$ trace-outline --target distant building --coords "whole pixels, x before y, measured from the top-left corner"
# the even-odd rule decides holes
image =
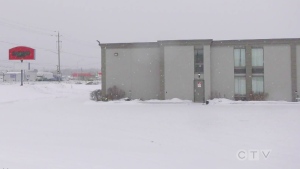
[[[235,100],[251,100],[251,97],[263,94],[266,100],[278,100],[295,101],[300,90],[300,39],[271,39],[249,40],[220,40],[216,41],[209,39],[207,40],[179,40],[163,41],[144,43],[129,43],[101,44],[102,55],[102,89],[104,93],[114,85],[125,91],[127,97],[134,99],[169,99],[176,98],[190,100],[197,102],[203,102],[208,99],[220,97]]]
[[[3,77],[4,81],[5,82],[14,82],[21,81],[21,72],[7,72],[5,73],[4,74],[4,79]]]
[[[55,80],[53,73],[49,72],[38,72],[38,70],[34,69],[36,70],[24,70],[23,79],[24,82],[29,81],[50,81]],[[6,82],[17,82],[21,81],[21,72],[4,72],[3,75],[3,81]]]
[[[72,73],[72,77],[73,79],[82,80],[88,80],[95,77],[95,76],[90,73],[84,73],[86,72],[82,73],[83,72],[79,73]]]
[[[0,82],[3,82],[4,80],[4,72],[0,72],[1,73],[0,76]]]
[[[25,81],[36,81],[37,75],[38,70],[34,69],[36,70],[29,70],[25,71]]]
[[[102,72],[98,72],[95,78],[98,80],[101,80],[102,74]]]

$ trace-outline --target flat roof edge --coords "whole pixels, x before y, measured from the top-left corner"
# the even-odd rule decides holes
[[[133,43],[112,43],[100,44],[101,48],[129,48],[132,47],[130,48],[138,47],[136,48],[141,47],[146,47],[144,48],[151,47],[159,47],[159,44],[156,42],[137,42]]]
[[[252,44],[285,44],[296,43],[300,43],[300,38],[279,38],[277,39],[250,39],[232,40],[217,40],[212,42],[212,46],[227,45],[235,45]]]
[[[164,40],[158,41],[160,44],[165,45],[208,45],[212,43],[214,41],[211,39],[192,39],[190,40]]]
[[[231,45],[255,44],[285,44],[296,43],[300,43],[300,38],[279,38],[277,39],[250,39],[230,40],[223,40],[203,39],[182,40],[160,40],[156,42],[144,42],[124,43],[108,43],[100,44],[101,48],[147,48],[165,46],[170,46],[174,45],[176,46],[195,45],[210,45],[214,46]]]

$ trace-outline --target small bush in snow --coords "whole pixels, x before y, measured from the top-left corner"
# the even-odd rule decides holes
[[[106,98],[109,100],[118,100],[124,98],[125,94],[125,93],[124,91],[120,89],[115,86],[114,86],[110,88],[109,87],[107,91]]]
[[[99,88],[99,90],[95,90],[90,93],[90,99],[95,101],[99,101],[102,100],[102,92]]]
[[[249,100],[252,101],[265,101],[268,95],[267,93],[262,93],[264,92],[259,93],[255,93],[251,92],[250,95]]]

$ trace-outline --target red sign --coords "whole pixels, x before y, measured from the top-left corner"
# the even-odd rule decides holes
[[[198,87],[202,87],[202,82],[198,82]]]
[[[19,46],[14,48],[9,49],[9,60],[35,60],[35,50],[32,48],[27,47],[23,46]]]
[[[92,77],[92,74],[90,73],[72,73],[72,76],[75,77]]]

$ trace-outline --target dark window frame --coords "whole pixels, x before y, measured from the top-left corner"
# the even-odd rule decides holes
[[[235,67],[234,70],[234,74],[246,74],[246,68],[244,67]]]
[[[252,74],[264,74],[264,67],[262,66],[255,66],[257,67],[252,67]]]

